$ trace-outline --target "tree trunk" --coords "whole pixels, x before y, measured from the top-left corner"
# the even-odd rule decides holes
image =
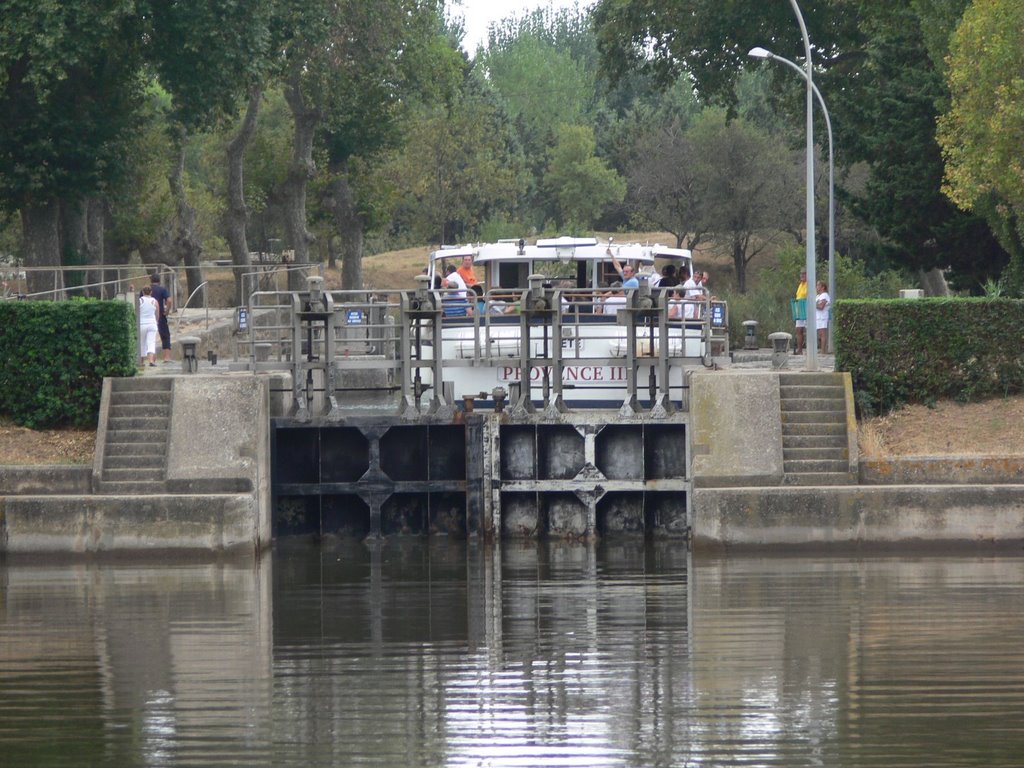
[[[330,235],[327,239],[328,258],[328,262],[327,266],[329,270],[337,269],[338,249],[336,238]]]
[[[60,206],[61,248],[61,264],[67,268],[87,264],[87,201],[62,199]],[[86,290],[80,287],[88,282],[86,270],[80,271],[66,271],[63,277],[65,287],[69,289],[69,295],[79,297],[87,295]]]
[[[43,203],[26,205],[21,210],[24,261],[26,268],[41,267],[59,267],[61,260],[60,217],[60,205],[56,199],[50,199]],[[59,269],[55,270],[27,271],[27,292],[31,294],[63,289],[63,280]],[[51,299],[56,298],[58,294],[51,293],[38,298]]]
[[[919,277],[925,296],[937,296],[944,297],[950,295],[949,287],[941,270],[937,268],[926,270],[919,270]]]
[[[343,290],[360,290],[363,286],[362,263],[364,236],[364,226],[363,219],[357,207],[354,193],[349,182],[346,165],[332,170],[332,180],[328,188],[328,195],[324,201],[325,205],[332,213],[341,242],[342,269],[341,286]]]
[[[101,196],[90,196],[85,200],[86,214],[86,263],[90,265],[103,265],[105,257],[106,209],[106,201]],[[117,286],[109,286],[104,284],[105,277],[103,270],[89,270],[87,282],[96,287],[88,289],[88,295],[99,298],[111,298]]]
[[[262,89],[256,89],[251,96],[244,118],[236,134],[228,144],[226,149],[228,169],[227,178],[228,205],[224,217],[224,225],[232,259],[235,288],[235,305],[240,306],[245,304],[254,285],[243,285],[244,274],[250,272],[251,261],[247,240],[248,211],[244,195],[244,155],[254,133],[259,106],[262,96]]]
[[[309,262],[309,247],[315,238],[307,227],[306,212],[306,195],[308,183],[315,173],[315,165],[313,159],[313,141],[316,127],[320,118],[319,109],[306,105],[298,75],[293,75],[285,86],[284,95],[292,113],[294,124],[293,153],[286,180],[282,184],[282,196],[284,204],[284,223],[289,244],[294,254],[293,261],[297,264],[304,264]],[[306,288],[305,271],[291,270],[289,274],[289,290],[302,290]]]
[[[734,265],[736,271],[737,289],[741,294],[746,294],[746,260],[745,249],[742,242],[739,238],[734,238],[732,245],[732,254]]]
[[[202,273],[199,265],[202,248],[196,233],[196,210],[188,203],[184,181],[184,170],[186,139],[184,129],[178,136],[177,158],[168,178],[172,196],[175,202],[175,229],[172,246],[172,256],[175,264],[183,263],[186,268],[188,297],[202,284]],[[170,288],[172,296],[176,300],[175,287]],[[175,307],[181,307],[175,300]]]

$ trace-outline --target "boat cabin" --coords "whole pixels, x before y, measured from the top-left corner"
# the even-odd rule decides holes
[[[518,291],[529,287],[529,275],[541,274],[557,288],[596,292],[605,289],[619,278],[612,261],[613,254],[621,265],[631,264],[639,280],[648,279],[666,264],[672,264],[680,271],[682,267],[691,268],[692,257],[689,250],[664,246],[629,243],[600,242],[595,238],[564,237],[540,239],[534,244],[528,244],[523,240],[503,240],[490,244],[445,247],[431,253],[428,270],[431,285],[436,285],[435,278],[444,275],[449,264],[458,267],[466,256],[472,256],[475,276],[487,293],[494,291]]]

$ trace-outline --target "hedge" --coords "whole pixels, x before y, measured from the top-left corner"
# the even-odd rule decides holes
[[[95,427],[97,423],[103,377],[131,376],[136,374],[137,340],[133,307],[126,302],[76,299],[62,302],[24,301],[0,301],[0,412],[22,426],[37,428],[64,426]]]
[[[964,402],[1024,392],[1024,301],[1007,299],[962,298],[928,298],[889,300],[839,300],[834,305],[836,360],[836,370],[849,370],[861,415],[883,413],[909,403],[930,403],[948,398]]]

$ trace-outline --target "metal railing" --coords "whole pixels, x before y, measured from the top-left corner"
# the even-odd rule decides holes
[[[600,382],[588,381],[588,390],[605,390],[623,396],[623,410],[640,411],[638,395],[646,388],[653,412],[670,413],[674,403],[686,403],[684,366],[710,365],[714,342],[727,346],[727,309],[723,303],[702,299],[676,299],[667,292],[658,297],[628,291],[613,301],[599,292],[575,290],[562,291],[538,286],[522,291],[493,291],[471,303],[454,291],[419,289],[415,291],[325,291],[320,287],[306,292],[256,291],[249,296],[245,329],[238,329],[236,353],[254,371],[291,371],[296,409],[308,416],[314,390],[323,394],[329,414],[337,411],[336,395],[367,390],[400,394],[399,410],[443,412],[454,404],[440,385],[450,375],[469,382],[482,380],[455,371],[470,369],[499,369],[514,372],[518,393],[512,393],[512,408],[533,411],[531,380],[538,379],[545,409],[564,410],[563,378],[579,377],[582,366],[612,370]],[[687,304],[695,307],[693,319],[669,316]],[[372,384],[353,382],[355,372],[372,375]],[[609,307],[614,307],[614,318],[602,311]]]

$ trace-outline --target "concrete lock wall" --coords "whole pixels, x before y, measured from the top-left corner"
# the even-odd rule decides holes
[[[722,489],[699,489],[694,492],[693,543],[696,550],[713,550],[735,547],[776,548],[839,544],[876,547],[889,545],[940,544],[1017,546],[1024,541],[1024,490],[1019,486],[903,486],[800,488]]]
[[[690,375],[690,410],[693,483],[695,487],[776,486],[782,482],[783,474],[782,432],[779,381],[777,373],[758,372],[696,372]]]
[[[245,374],[174,377],[172,385],[172,403],[164,478],[158,492],[94,491],[96,467],[1,468],[0,475],[0,553],[14,554],[200,550],[205,551],[239,550],[254,553],[272,542],[270,491],[270,406],[268,378]],[[109,400],[110,379],[105,384],[105,401]],[[101,424],[97,442],[102,443],[104,430]]]

